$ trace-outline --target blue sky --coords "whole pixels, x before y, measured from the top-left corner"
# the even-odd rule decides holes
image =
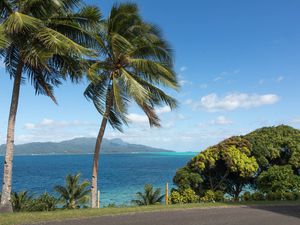
[[[175,65],[182,87],[180,93],[171,93],[180,101],[180,107],[171,113],[167,107],[156,109],[162,120],[163,127],[159,129],[150,129],[143,113],[134,106],[130,109],[132,123],[123,134],[108,128],[106,134],[106,138],[120,138],[129,142],[182,151],[199,151],[212,144],[232,135],[240,135],[263,126],[288,124],[300,129],[300,106],[298,98],[300,97],[300,0],[267,0],[263,1],[255,0],[250,1],[230,0],[187,0],[183,1],[159,0],[138,0],[137,2],[145,19],[160,26],[175,51]],[[28,82],[22,86],[16,130],[16,143],[23,143],[35,141],[59,141],[76,137],[87,137],[96,136],[101,119],[93,107],[82,95],[86,84],[74,85],[68,82],[55,91],[60,105],[54,105],[47,97],[34,95],[33,89]],[[2,65],[0,71],[0,142],[4,144],[12,85]],[[98,1],[86,2],[99,5],[106,16],[113,2],[109,0]]]

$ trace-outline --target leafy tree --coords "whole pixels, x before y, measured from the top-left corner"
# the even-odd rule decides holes
[[[9,0],[5,0],[0,2],[0,56],[4,61],[6,70],[14,81],[8,122],[4,171],[0,211],[12,211],[12,207],[10,202],[14,144],[14,131],[21,84],[27,78],[34,87],[36,94],[43,94],[48,96],[56,103],[53,91],[53,87],[57,86],[61,83],[61,79],[65,79],[69,75],[73,81],[80,78],[86,65],[83,61],[84,57],[92,56],[93,52],[86,47],[92,47],[95,42],[90,33],[95,28],[99,21],[100,13],[97,8],[89,7],[79,8],[80,0],[57,0],[53,1],[37,0],[21,0],[17,1]]]
[[[300,131],[288,126],[283,125],[275,127],[266,127],[259,129],[244,136],[252,145],[251,151],[257,160],[259,164],[261,172],[268,169],[270,166],[277,165],[291,165],[295,173],[299,173],[297,174],[300,175],[300,139]]]
[[[23,211],[27,211],[30,206],[31,203],[33,199],[32,195],[29,195],[27,191],[23,191],[25,192],[18,192],[20,193],[14,192],[12,193],[11,200],[13,208],[14,211],[16,212]]]
[[[258,188],[262,191],[266,193],[270,192],[281,193],[289,192],[300,191],[300,176],[294,174],[294,172],[291,165],[279,166],[276,165],[271,167],[266,171],[264,171],[259,175],[258,180]]]
[[[90,83],[85,92],[85,96],[93,102],[96,108],[103,117],[97,138],[94,155],[92,181],[92,207],[96,207],[98,168],[100,149],[105,131],[107,122],[115,129],[122,131],[122,124],[127,125],[128,121],[127,117],[129,104],[133,102],[142,109],[149,119],[150,126],[160,127],[159,118],[155,110],[155,106],[168,105],[172,110],[177,105],[175,100],[164,92],[160,87],[164,87],[178,89],[178,83],[173,69],[172,56],[172,52],[168,44],[162,37],[160,30],[155,26],[149,23],[144,22],[136,5],[132,3],[115,4],[111,10],[108,18],[104,20],[101,29],[97,35],[99,59],[91,61],[94,62],[88,72],[89,77],[93,82]]]
[[[161,189],[159,188],[155,190],[154,190],[152,185],[150,184],[146,184],[144,187],[144,193],[140,192],[137,192],[136,195],[137,199],[131,201],[133,203],[139,206],[147,205],[151,205],[160,204],[162,201],[165,195],[161,195]]]
[[[199,195],[204,195],[205,191],[210,190],[214,192],[219,190],[224,191],[228,194],[233,196],[236,201],[243,188],[251,183],[258,169],[258,165],[254,157],[252,156],[250,151],[251,147],[250,143],[246,140],[240,137],[232,137],[220,143],[205,150],[196,156],[183,168],[178,170],[173,180],[176,185],[181,189],[185,189],[189,186],[191,188]]]
[[[55,191],[60,195],[59,200],[63,205],[63,208],[72,209],[83,207],[89,202],[89,198],[90,190],[88,187],[90,186],[90,182],[84,180],[81,184],[80,182],[79,184],[80,174],[76,174],[78,175],[67,175],[66,180],[66,186],[61,186],[59,185],[54,187]]]

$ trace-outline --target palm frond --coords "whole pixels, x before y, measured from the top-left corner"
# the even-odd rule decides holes
[[[8,34],[13,34],[15,35],[19,33],[28,33],[28,32],[40,29],[43,25],[41,20],[21,13],[19,12],[15,12],[11,14],[10,14],[3,24],[4,31]]]

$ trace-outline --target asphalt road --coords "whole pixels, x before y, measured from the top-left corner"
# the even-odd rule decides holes
[[[169,211],[153,212],[139,213],[123,215],[107,216],[84,219],[70,220],[42,223],[39,224],[56,225],[300,225],[300,205],[296,206],[281,206],[241,207],[219,208],[197,209],[192,209]]]

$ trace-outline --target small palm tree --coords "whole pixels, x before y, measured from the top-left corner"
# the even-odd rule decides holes
[[[146,184],[144,187],[144,193],[140,192],[137,192],[136,195],[137,199],[131,201],[133,203],[139,206],[150,205],[160,204],[162,201],[165,195],[161,195],[161,189],[159,188],[155,190],[154,190],[152,185],[150,184]]]
[[[29,195],[27,191],[22,191],[24,192],[18,192],[20,193],[14,192],[12,194],[11,199],[13,210],[16,212],[22,211],[26,211],[27,209],[30,205],[33,199],[32,195]]]
[[[92,65],[88,72],[89,77],[93,82],[90,83],[85,92],[85,96],[93,102],[96,108],[103,117],[96,141],[94,153],[92,179],[92,208],[96,207],[98,168],[100,150],[107,123],[117,130],[122,131],[122,125],[128,123],[128,109],[131,102],[140,107],[148,117],[150,126],[160,127],[160,121],[155,109],[156,106],[161,106],[166,105],[173,109],[177,106],[176,100],[165,93],[165,89],[169,88],[177,90],[179,86],[177,80],[176,75],[173,69],[173,61],[172,52],[167,42],[163,38],[159,29],[155,26],[143,21],[135,4],[128,3],[114,5],[108,18],[103,22],[100,30],[96,38],[98,42],[99,56],[98,60],[94,60]]]
[[[80,174],[74,175],[74,176],[69,174],[66,178],[66,186],[61,186],[59,185],[54,187],[55,191],[60,195],[59,199],[62,204],[63,204],[63,208],[72,209],[83,207],[85,207],[87,203],[88,203],[90,198],[89,193],[90,195],[90,189],[87,187],[91,186],[89,181],[84,181],[80,183],[79,184]]]

